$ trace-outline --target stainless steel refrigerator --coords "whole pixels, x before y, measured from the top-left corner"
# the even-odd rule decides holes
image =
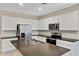
[[[17,30],[16,34],[18,38],[18,39],[22,40],[20,39],[24,39],[28,40],[32,39],[32,26],[28,24],[17,24]]]

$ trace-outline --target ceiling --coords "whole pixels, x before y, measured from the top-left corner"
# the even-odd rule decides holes
[[[23,3],[23,5],[19,5],[19,3],[0,3],[0,10],[13,12],[20,13],[28,15],[39,16],[47,14],[55,11],[60,9],[74,5],[76,4],[74,3],[47,3],[47,5],[43,5],[40,3]],[[42,10],[38,10],[38,8],[40,8],[41,6]]]

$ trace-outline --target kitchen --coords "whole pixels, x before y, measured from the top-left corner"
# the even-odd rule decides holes
[[[2,47],[1,46],[2,50],[2,55],[21,55],[22,57],[23,53],[25,55],[35,55],[30,52],[27,54],[23,52],[18,49],[15,48],[17,48],[15,44],[16,44],[16,40],[18,40],[18,37],[17,36],[19,36],[20,39],[21,37],[21,35],[16,35],[19,30],[19,34],[21,33],[21,29],[24,29],[22,28],[21,28],[18,30],[17,27],[21,27],[16,25],[20,24],[18,25],[27,24],[25,25],[30,24],[31,26],[30,30],[33,41],[32,43],[36,45],[36,46],[38,45],[38,43],[34,43],[39,41],[42,42],[39,46],[41,46],[43,49],[42,50],[40,49],[40,50],[38,49],[37,51],[41,51],[40,52],[41,53],[36,55],[40,55],[43,51],[44,54],[44,55],[48,55],[52,54],[50,55],[61,56],[59,55],[66,56],[74,56],[79,55],[78,47],[79,41],[78,42],[79,38],[79,33],[78,29],[79,25],[78,20],[79,12],[78,10],[79,4],[74,4],[76,3],[72,4],[73,3],[65,4],[55,4],[57,8],[59,9],[57,9],[52,5],[55,5],[52,3],[45,3],[39,4],[38,2],[38,4],[24,4],[24,6],[29,6],[31,7],[32,5],[36,6],[37,5],[40,7],[40,6],[47,9],[47,5],[50,10],[50,12],[53,8],[54,8],[53,12],[45,14],[41,14],[44,12],[44,13],[48,10],[46,9],[46,11],[42,10],[40,9],[42,8],[38,8],[39,10],[38,16],[39,15],[41,16],[37,17],[35,15],[31,16],[26,15],[24,14],[12,12],[11,11],[9,4],[3,4],[4,8],[2,8],[2,10],[5,9],[5,5],[9,5],[7,7],[9,12],[5,11],[1,11],[0,21],[1,23],[1,31],[2,31],[1,33]],[[43,45],[45,46],[49,45],[50,46],[52,45],[53,48],[50,48],[55,50],[51,52],[53,52],[55,53],[51,54],[50,50],[46,46],[46,49],[47,50],[45,51],[43,50],[44,48]],[[61,51],[56,53],[54,51],[55,51]],[[36,51],[35,50],[33,50],[35,47],[31,50]],[[23,8],[23,6],[18,6],[21,7]],[[25,34],[23,34],[24,36],[25,39]],[[18,4],[14,4],[12,5],[16,5]],[[48,6],[52,6],[52,8],[50,7]],[[26,31],[22,33],[24,33],[27,31],[25,30]],[[28,47],[29,48],[31,49],[32,48]],[[57,49],[59,49],[60,50],[56,50]],[[26,49],[25,46],[24,48]],[[28,8],[30,9],[32,8]],[[17,12],[19,12],[18,10]],[[33,12],[35,12],[34,10]],[[37,10],[36,12],[38,12]],[[36,47],[36,49],[38,48]],[[55,48],[57,48],[55,49],[53,49]],[[29,51],[28,49],[27,51]],[[47,52],[46,53],[46,54],[44,53]],[[36,14],[37,16],[37,13]],[[30,53],[32,54],[29,54]]]

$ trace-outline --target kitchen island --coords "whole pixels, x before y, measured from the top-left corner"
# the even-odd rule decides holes
[[[36,40],[12,40],[11,43],[20,51],[23,56],[60,56],[68,52],[69,51],[71,51],[69,49],[58,46],[52,44],[40,42]]]

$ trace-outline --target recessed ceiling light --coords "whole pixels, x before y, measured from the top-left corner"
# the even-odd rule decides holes
[[[20,6],[24,5],[22,4],[24,3],[19,3]]]
[[[40,11],[43,9],[40,7],[37,9]]]

